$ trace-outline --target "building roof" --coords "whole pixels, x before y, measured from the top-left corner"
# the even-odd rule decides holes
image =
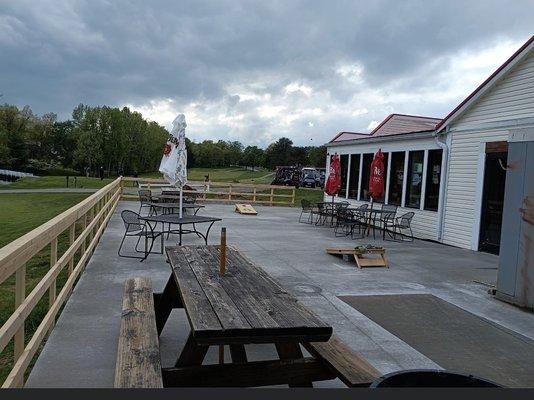
[[[507,60],[496,70],[480,85],[456,107],[436,126],[436,131],[438,132],[444,129],[461,115],[477,100],[484,94],[504,75],[515,65],[523,59],[534,47],[534,34]]]
[[[433,131],[441,119],[437,118],[419,116],[402,114],[391,114],[385,119],[371,132],[367,134],[363,133],[343,132],[338,133],[329,143],[334,143],[367,139],[385,136],[399,135],[404,134],[427,131]]]
[[[360,138],[366,138],[370,136],[370,134],[368,133],[345,132],[344,132],[340,132],[329,142],[337,142],[349,140],[352,140]]]
[[[436,126],[441,120],[440,118],[436,118],[401,114],[391,114],[374,129],[370,134],[374,136],[383,136],[425,131],[434,130]]]

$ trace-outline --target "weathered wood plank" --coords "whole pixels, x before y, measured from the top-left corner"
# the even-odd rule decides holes
[[[286,384],[295,384],[304,380],[315,381],[334,379],[335,375],[319,361],[311,358],[296,359],[273,361],[261,361],[242,364],[219,364],[180,368],[164,368],[162,372],[165,387],[253,387]]]
[[[178,358],[175,364],[175,367],[179,367],[194,366],[201,365],[204,359],[209,347],[204,345],[199,345],[196,341],[192,333],[190,333],[185,344],[183,349]]]
[[[156,327],[151,280],[147,278],[134,278],[126,281],[124,288],[121,322],[115,376],[115,388],[159,388],[163,387],[158,337]]]
[[[175,269],[178,286],[186,288],[198,285],[211,305],[211,310],[204,304],[202,308],[215,313],[216,317],[221,323],[221,329],[208,331],[192,326],[195,337],[201,344],[217,344],[217,337],[224,343],[255,343],[285,341],[312,340],[317,341],[328,340],[332,332],[332,328],[326,325],[302,305],[264,272],[239,255],[238,251],[229,246],[227,259],[228,269],[224,276],[219,276],[217,269],[220,257],[219,246],[184,246],[177,248],[168,249],[169,262]],[[196,278],[196,282],[192,281],[193,277],[182,270],[188,265]],[[190,319],[195,319],[196,309],[187,314],[191,314]],[[230,338],[225,342],[221,338]]]
[[[324,361],[335,375],[347,385],[351,387],[365,387],[382,375],[378,370],[343,342],[334,334],[328,342],[320,342],[302,343],[305,348],[313,355]]]
[[[260,300],[266,302],[272,309],[274,313],[270,315],[282,325],[298,327],[304,326],[313,330],[318,327],[317,332],[327,332],[332,333],[332,329],[322,321],[318,317],[305,307],[293,296],[286,291],[271,277],[263,270],[256,266],[242,255],[239,251],[232,249],[231,253],[231,257],[235,257],[235,261],[241,266],[239,274],[235,279],[245,279],[245,274],[249,277],[253,277],[251,284],[257,285],[267,292],[273,294],[268,296],[262,296]],[[259,294],[259,291],[254,291],[255,296]]]
[[[237,306],[224,289],[220,282],[224,278],[218,273],[217,264],[210,263],[211,259],[207,259],[200,248],[188,246],[183,248],[183,253],[187,258],[192,269],[207,297],[224,330],[239,329],[247,329],[251,327],[250,323],[245,318]]]
[[[285,342],[287,343],[276,343],[276,347],[278,355],[281,360],[286,360],[291,359],[296,360],[304,358],[302,352],[298,343]],[[291,387],[313,387],[312,381],[308,379],[304,378],[301,380],[296,380],[288,385]]]
[[[163,329],[168,318],[173,308],[183,308],[183,306],[175,280],[175,276],[171,272],[167,283],[162,293],[154,293],[154,298],[156,321],[157,330],[159,335]]]
[[[181,299],[192,329],[195,335],[199,332],[210,333],[220,332],[223,328],[212,307],[190,266],[189,262],[179,247],[167,247],[166,251],[170,264],[175,275],[177,284],[179,288]]]

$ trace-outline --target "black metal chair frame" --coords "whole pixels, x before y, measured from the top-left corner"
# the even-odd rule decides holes
[[[413,242],[414,238],[412,229],[411,224],[413,218],[415,214],[414,212],[408,212],[395,218],[392,224],[387,226],[393,228],[393,240],[400,241],[409,242]],[[409,230],[409,235],[402,232],[404,230]],[[400,240],[396,239],[397,235],[400,235]]]
[[[393,237],[387,228],[393,226],[395,221],[396,214],[398,209],[398,205],[386,204],[382,204],[381,210],[384,211],[380,216],[379,221],[380,222],[383,236],[383,240],[385,240],[386,232],[392,239]]]
[[[152,207],[149,203],[153,202],[152,195],[152,191],[149,189],[139,189],[138,192],[139,197],[140,205],[138,213],[139,215],[142,213],[142,209],[144,208],[148,208],[149,210],[149,216],[152,211]]]
[[[161,236],[161,253],[151,252],[151,254],[163,254],[164,240],[164,235],[159,232],[148,229],[145,223],[140,218],[139,214],[130,210],[125,210],[121,212],[121,217],[125,226],[125,232],[120,244],[118,251],[120,257],[144,260],[146,257],[146,250],[148,247],[148,239],[155,240],[157,236]],[[137,237],[137,241],[134,250],[136,253],[140,253],[145,255],[144,257],[121,254],[121,250],[127,237]],[[145,250],[143,251],[138,250],[139,244],[143,236],[145,239]]]
[[[301,207],[302,207],[298,222],[301,223],[313,224],[313,215],[314,207],[313,203],[306,199],[302,199],[301,202]],[[307,221],[302,221],[302,216],[306,214],[308,214],[308,216]]]
[[[334,229],[334,233],[336,237],[347,236],[351,235],[351,239],[355,239],[354,233],[356,226],[358,229],[358,238],[363,238],[363,233],[362,228],[364,224],[355,211],[351,210],[347,210],[346,208],[341,208],[338,212],[336,219],[336,225]],[[341,228],[342,234],[339,234],[339,228]]]

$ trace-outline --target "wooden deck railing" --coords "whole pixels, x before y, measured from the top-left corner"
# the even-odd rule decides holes
[[[291,186],[278,186],[263,184],[255,184],[224,182],[209,182],[191,181],[187,184],[195,190],[184,190],[184,194],[196,196],[198,200],[209,201],[219,201],[242,202],[272,205],[293,205],[295,202],[295,187]],[[143,184],[147,189],[177,190],[173,188],[162,186],[167,182],[161,179],[145,178],[137,178],[125,177],[123,180],[123,185],[134,184]],[[137,193],[132,193],[129,195],[127,194],[123,197],[132,197],[138,198]]]
[[[0,354],[13,338],[14,342],[14,366],[1,387],[22,387],[24,382],[24,374],[43,341],[54,326],[56,318],[61,308],[68,298],[77,280],[87,263],[120,199],[121,193],[121,177],[114,181],[71,208],[23,236],[0,249],[0,284],[10,277],[15,275],[15,311],[0,328]],[[26,296],[26,263],[49,246],[50,268],[29,294]],[[48,310],[31,338],[25,344],[25,322],[47,291],[49,295]],[[58,259],[58,236],[68,231],[69,247]],[[57,293],[57,277],[67,267],[67,280]]]

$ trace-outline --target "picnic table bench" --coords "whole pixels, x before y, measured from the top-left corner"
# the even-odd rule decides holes
[[[151,349],[158,346],[158,338],[173,308],[184,308],[191,330],[186,342],[173,367],[161,369],[161,382],[164,387],[244,387],[287,384],[291,387],[300,386],[312,386],[313,381],[328,380],[338,377],[349,386],[367,386],[379,376],[379,372],[332,333],[332,327],[326,324],[288,293],[265,272],[254,265],[233,248],[227,248],[227,272],[221,277],[218,271],[219,246],[184,246],[165,248],[172,272],[163,292],[154,294],[154,312],[151,316],[150,333],[141,336],[152,341],[146,348]],[[137,375],[139,367],[131,364],[153,362],[147,370],[151,372],[160,368],[160,359],[152,357],[153,352],[149,351],[136,358],[121,356],[120,360],[130,360],[130,365],[117,365],[117,376],[121,377],[115,384],[139,385],[149,383],[156,388],[160,383],[159,376],[148,381]],[[245,344],[270,343],[276,347],[278,359],[252,362],[247,359]],[[229,346],[232,363],[202,365],[209,346]],[[137,349],[125,344],[142,335],[131,331],[146,329],[139,324],[134,329],[131,324],[128,336],[119,340],[119,354]],[[304,357],[300,345],[307,349],[312,357]],[[123,312],[123,319],[131,318],[131,314]],[[124,377],[133,374],[134,379]]]

